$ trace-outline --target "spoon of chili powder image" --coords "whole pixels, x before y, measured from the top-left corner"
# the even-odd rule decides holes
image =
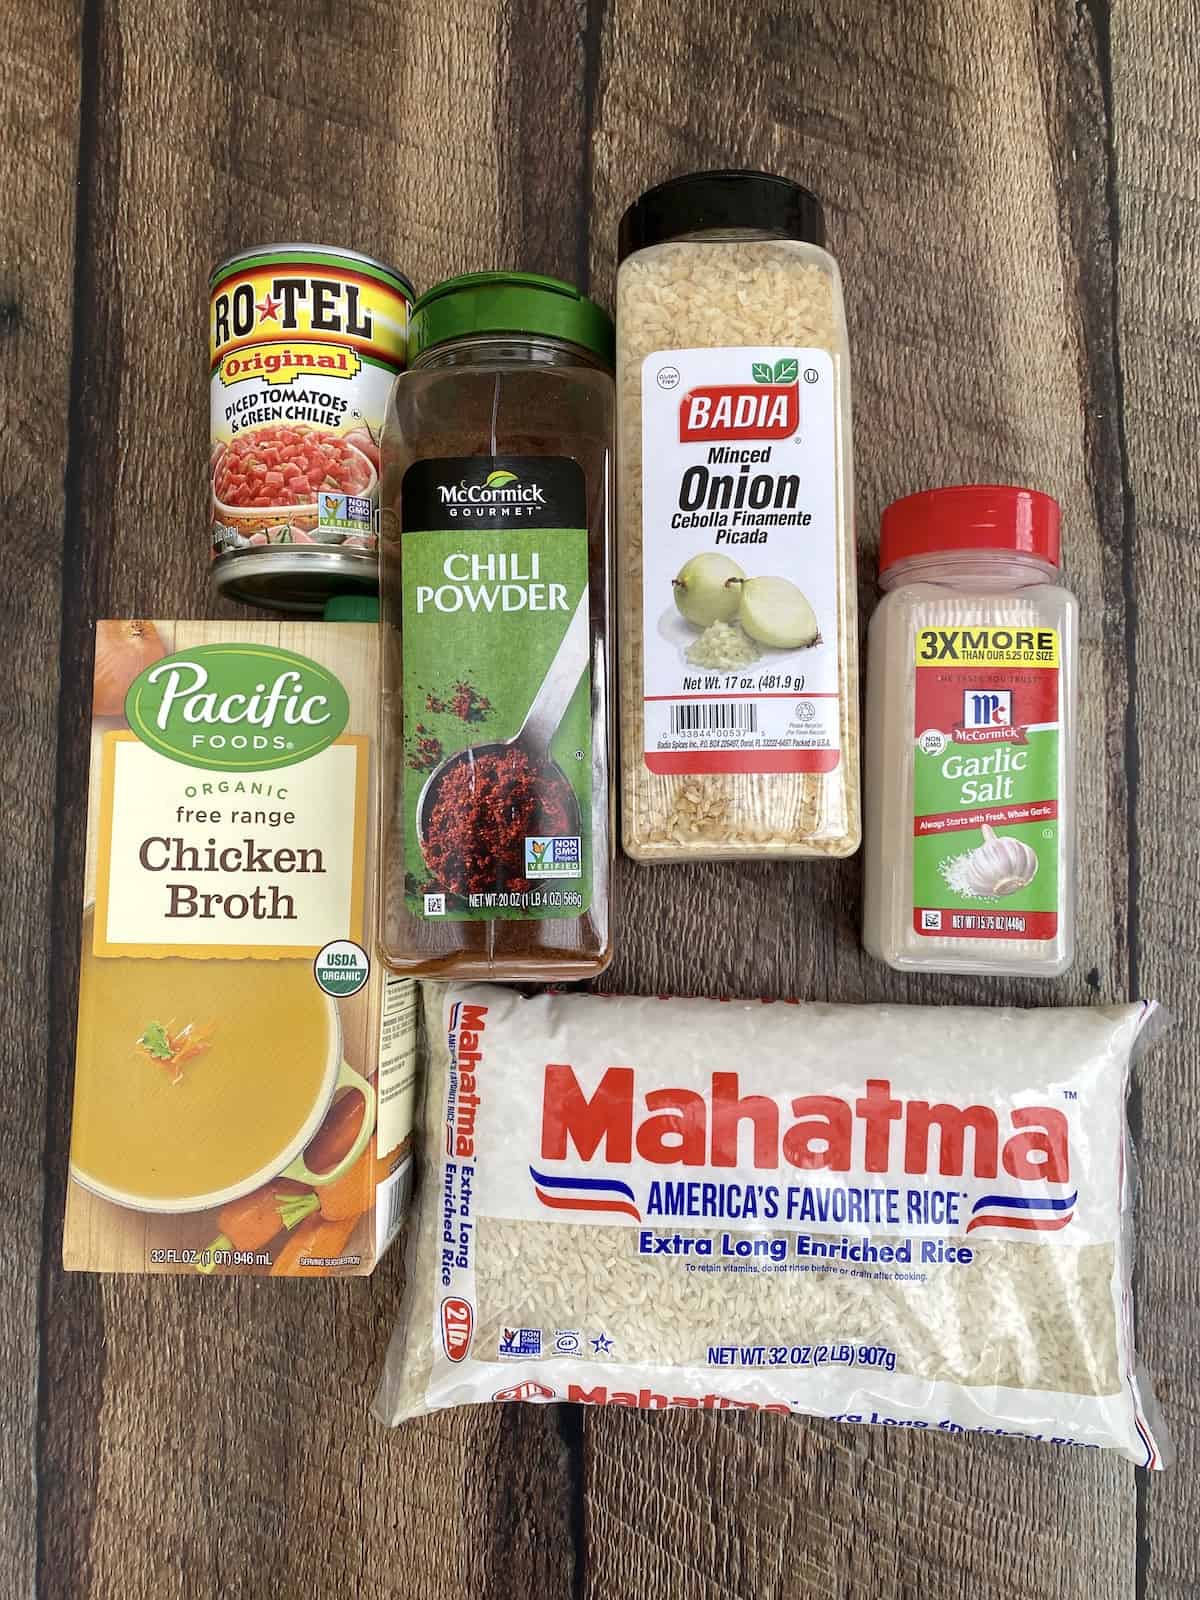
[[[417,807],[418,836],[427,868],[446,892],[460,897],[500,890],[521,893],[532,887],[525,875],[525,838],[580,834],[579,800],[565,775],[549,754],[550,746],[588,662],[588,598],[585,592],[518,732],[507,741],[481,743],[452,753],[431,773],[422,790]]]

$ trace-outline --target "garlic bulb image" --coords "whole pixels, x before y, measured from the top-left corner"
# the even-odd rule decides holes
[[[981,898],[1000,898],[1020,891],[1031,883],[1038,868],[1038,856],[1032,848],[1019,839],[999,835],[985,823],[981,828],[983,843],[970,851],[944,862],[941,869],[942,875],[951,889],[966,896]]]

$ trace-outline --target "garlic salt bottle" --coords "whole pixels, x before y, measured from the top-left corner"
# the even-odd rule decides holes
[[[1075,805],[1075,715],[1078,603],[1060,583],[1060,512],[1054,499],[1032,490],[996,486],[961,486],[916,493],[888,506],[881,521],[880,582],[886,593],[869,626],[865,782],[864,944],[871,954],[898,969],[1053,977],[1068,970],[1074,955]]]

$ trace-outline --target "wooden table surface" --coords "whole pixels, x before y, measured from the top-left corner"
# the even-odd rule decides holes
[[[0,484],[5,510],[2,872],[0,1354],[0,1597],[401,1596],[440,1600],[859,1597],[1182,1600],[1200,1594],[1200,1493],[1193,1365],[1200,1353],[1196,890],[1200,371],[1200,60],[1197,0],[921,0],[767,0],[740,8],[715,0],[367,0],[339,5],[313,0],[9,0],[0,66]],[[216,258],[247,244],[287,238],[340,242],[398,263],[423,287],[451,271],[494,266],[554,272],[610,299],[618,213],[645,184],[682,169],[755,165],[798,176],[823,194],[852,322],[863,605],[873,604],[874,530],[889,498],[939,481],[1014,480],[1048,489],[1063,502],[1069,579],[1084,603],[1081,934],[1076,970],[1057,985],[897,978],[858,947],[859,864],[635,869],[625,862],[615,988],[831,998],[1075,1002],[1159,995],[1178,1020],[1140,1082],[1139,1338],[1180,1454],[1174,1470],[1151,1478],[1111,1455],[927,1438],[760,1416],[649,1415],[513,1406],[444,1413],[388,1434],[366,1412],[404,1282],[397,1251],[368,1282],[118,1280],[61,1272],[92,626],[96,617],[237,615],[211,596],[205,559],[206,273]]]

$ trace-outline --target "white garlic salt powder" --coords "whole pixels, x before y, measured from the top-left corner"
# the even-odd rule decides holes
[[[1075,802],[1075,713],[1078,604],[1060,580],[1060,513],[1056,501],[1032,490],[998,486],[961,486],[918,493],[891,504],[883,514],[879,581],[887,592],[870,623],[866,736],[866,799],[863,939],[869,952],[897,969],[1057,976],[1069,968],[1074,952]]]
[[[839,272],[824,246],[824,219],[818,197],[789,180],[756,172],[709,172],[674,179],[643,194],[621,220],[617,292],[623,841],[626,852],[640,861],[848,856],[859,844],[857,649],[849,358]]]

